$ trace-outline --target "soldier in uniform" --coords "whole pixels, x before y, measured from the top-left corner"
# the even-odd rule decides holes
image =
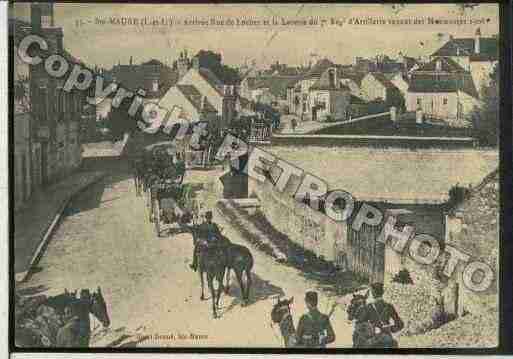
[[[199,239],[205,239],[209,242],[218,240],[221,236],[221,232],[217,224],[212,221],[213,216],[212,211],[207,211],[205,214],[205,221],[199,227]],[[200,240],[195,243],[193,254],[193,262],[189,267],[196,272],[197,268],[198,253],[201,246]]]
[[[335,335],[328,316],[320,312],[317,307],[318,301],[318,294],[314,291],[308,291],[305,296],[305,300],[308,312],[301,317],[299,321],[296,333],[298,346],[304,347],[321,348],[325,348],[327,344],[331,343],[335,341]]]
[[[374,336],[370,339],[368,345],[365,347],[378,348],[397,348],[399,343],[393,338],[392,333],[396,333],[404,328],[404,324],[402,320],[399,316],[393,305],[384,301],[383,296],[384,290],[383,283],[375,283],[371,285],[371,292],[373,300],[362,308],[357,315],[358,321],[365,322],[369,322],[374,328]]]

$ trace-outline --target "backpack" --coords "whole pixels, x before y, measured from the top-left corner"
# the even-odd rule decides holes
[[[378,348],[397,348],[399,343],[395,340],[390,332],[386,331],[380,331],[380,333],[375,333],[368,339],[367,344],[368,346]],[[379,313],[373,302],[368,306],[372,307],[377,316],[379,323],[378,328],[382,329],[385,325],[382,319],[381,313]]]

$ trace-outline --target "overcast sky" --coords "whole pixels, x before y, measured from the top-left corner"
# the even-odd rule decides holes
[[[355,56],[374,56],[380,52],[395,57],[399,51],[414,57],[430,54],[446,42],[450,33],[455,37],[472,37],[479,26],[484,37],[499,33],[498,7],[494,4],[483,4],[462,11],[460,6],[451,4],[420,4],[394,8],[390,5],[318,4],[280,4],[261,5],[257,4],[225,4],[221,5],[191,4],[95,4],[55,4],[55,23],[64,30],[64,45],[73,55],[92,65],[98,65],[108,68],[119,62],[127,64],[131,55],[136,63],[154,58],[170,64],[184,47],[191,53],[196,53],[200,48],[222,53],[224,62],[234,65],[243,63],[245,59],[255,60],[260,68],[276,61],[297,65],[306,63],[312,53],[329,58],[338,63],[353,63]],[[376,25],[310,26],[261,26],[245,27],[177,26],[134,26],[94,25],[95,18],[105,19],[126,17],[175,18],[182,20],[196,17],[202,19],[215,17],[219,19],[238,18],[269,19],[274,17],[280,21],[281,16],[289,20],[298,19],[307,19],[311,17],[344,19],[369,17],[391,19],[409,19],[431,17],[454,20],[462,17],[468,20],[489,19],[485,24],[447,25]],[[29,20],[29,5],[17,3],[13,11],[14,16]],[[84,26],[76,27],[79,20],[85,22]]]

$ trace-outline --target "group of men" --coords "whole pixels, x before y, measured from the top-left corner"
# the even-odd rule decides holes
[[[397,341],[393,338],[392,334],[400,331],[404,328],[404,324],[393,305],[384,301],[383,296],[384,292],[383,283],[375,283],[371,285],[371,291],[372,297],[370,301],[364,305],[357,311],[355,319],[356,323],[369,323],[374,332],[367,339],[366,347],[375,348],[396,348],[398,345]],[[314,291],[307,291],[305,297],[305,302],[308,310],[309,311],[300,318],[296,332],[297,344],[302,347],[325,348],[327,344],[334,342],[336,337],[330,321],[330,315],[322,314],[318,309],[318,294]]]
[[[397,342],[391,335],[400,331],[404,328],[404,324],[393,305],[384,301],[383,297],[384,291],[383,283],[375,283],[370,286],[370,290],[372,297],[370,301],[360,307],[355,316],[356,323],[369,323],[374,332],[370,335],[366,347],[385,348],[392,348],[397,347]],[[314,291],[308,291],[305,295],[305,303],[308,311],[300,318],[296,332],[297,344],[302,347],[325,348],[327,344],[334,342],[336,337],[330,321],[330,316],[320,312],[318,308],[318,294]],[[205,221],[199,226],[200,238],[206,238],[207,243],[215,242],[221,238],[221,232],[217,224],[212,221],[213,218],[211,210],[205,213]],[[195,271],[197,268],[197,259],[200,246],[196,242],[193,255],[193,262],[190,267]]]

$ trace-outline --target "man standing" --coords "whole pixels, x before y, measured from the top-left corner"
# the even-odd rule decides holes
[[[382,299],[384,291],[383,283],[373,283],[371,287],[372,300],[358,313],[358,321],[363,322],[369,322],[374,328],[375,335],[370,339],[367,347],[376,348],[397,348],[399,343],[393,338],[392,333],[396,333],[404,328],[404,324],[402,320],[399,316],[393,305],[386,302]],[[394,322],[391,325],[390,321]]]
[[[206,239],[209,243],[211,241],[218,240],[221,236],[221,232],[217,224],[212,221],[213,217],[212,211],[207,211],[205,214],[205,221],[199,227],[198,240],[195,244],[193,254],[193,262],[189,267],[195,271],[197,270],[198,253],[202,244],[199,242]]]
[[[335,335],[328,316],[320,312],[317,307],[318,303],[318,294],[314,291],[308,291],[305,296],[305,302],[309,312],[305,314],[300,318],[298,325],[297,332],[296,331],[298,345],[302,347],[325,348],[327,344],[331,343],[335,341]]]

